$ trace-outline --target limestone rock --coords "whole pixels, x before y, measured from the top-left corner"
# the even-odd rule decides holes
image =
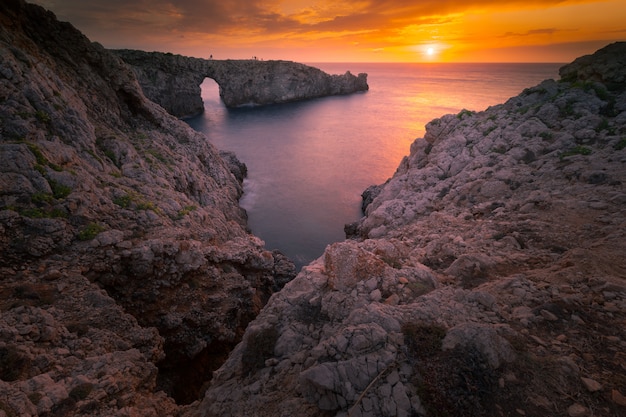
[[[351,228],[353,240],[335,243],[293,279],[294,265],[246,231],[245,214],[238,206],[244,167],[228,154],[226,161],[206,139],[144,97],[135,75],[123,61],[39,7],[11,0],[0,3],[0,320],[0,410],[6,415],[149,416],[232,416],[323,415],[400,416],[440,414],[461,416],[529,414],[614,415],[624,403],[618,382],[622,368],[626,303],[625,265],[626,102],[624,44],[616,44],[572,64],[559,82],[548,80],[482,112],[465,111],[430,121],[424,137],[416,140],[392,179],[370,191],[364,217]],[[590,375],[611,393],[610,399],[581,388],[581,375]],[[281,83],[273,95],[284,96]]]
[[[450,350],[460,346],[467,348],[470,347],[479,350],[484,356],[492,368],[497,369],[503,364],[513,362],[515,358],[515,354],[509,342],[498,333],[513,333],[510,329],[506,329],[501,327],[478,325],[464,323],[449,330],[442,342],[442,349],[446,350]]]
[[[289,61],[227,60],[208,60],[154,52],[150,53],[133,50],[116,50],[112,51],[131,65],[147,97],[164,107],[170,113],[179,117],[189,116],[201,113],[204,110],[200,85],[207,76],[215,80],[219,86],[220,96],[227,107],[275,104],[333,95],[344,95],[368,90],[367,74],[352,75],[349,71],[342,75],[329,75],[316,68]]]
[[[613,389],[611,393],[611,400],[616,404],[617,404],[622,407],[626,407],[626,396],[622,395],[620,391]]]
[[[586,407],[581,404],[577,403],[575,403],[568,407],[567,411],[569,416],[572,417],[583,417],[589,415],[589,411]]]
[[[596,53],[578,58],[573,62],[561,68],[559,72],[562,79],[569,82],[582,81],[596,82],[603,84],[611,89],[622,88],[626,85],[626,76],[624,75],[623,66],[626,65],[626,55],[624,51],[623,43],[618,42],[609,45],[597,51]]]
[[[590,391],[590,392],[594,392],[598,391],[602,389],[602,385],[597,381],[593,379],[589,378],[584,378],[584,376],[581,380],[586,389]]]
[[[292,263],[279,253],[266,250],[262,241],[246,231],[246,214],[238,205],[245,168],[232,154],[220,153],[201,135],[145,97],[133,71],[116,55],[93,43],[67,23],[59,23],[51,12],[19,0],[10,0],[0,4],[0,282],[1,304],[0,336],[1,409],[10,415],[117,415],[123,411],[134,415],[175,415],[179,404],[192,402],[233,345],[239,341],[246,326],[269,298],[296,274]]]
[[[620,204],[626,179],[624,135],[626,131],[626,90],[620,81],[626,70],[622,60],[626,44],[618,44],[566,67],[562,81],[548,80],[482,112],[465,111],[433,120],[427,125],[425,137],[417,139],[391,179],[364,192],[364,218],[346,228],[351,240],[335,243],[268,302],[224,365],[218,370],[199,407],[203,415],[219,416],[332,415],[388,416],[407,415],[478,415],[553,414],[588,415],[591,411],[581,403],[599,404],[592,412],[609,416],[618,402],[581,389],[581,370],[618,381],[620,355],[590,340],[620,343],[626,293],[623,289],[626,205]],[[256,329],[266,329],[266,342],[260,350]],[[248,357],[260,357],[257,367],[244,366]]]

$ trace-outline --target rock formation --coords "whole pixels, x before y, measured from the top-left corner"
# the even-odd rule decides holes
[[[4,0],[0,10],[0,416],[450,416],[618,416],[626,407],[625,349],[626,297],[626,44],[615,44],[562,68],[560,81],[549,80],[479,114],[467,110],[429,122],[424,138],[417,139],[391,180],[364,193],[365,217],[348,228],[351,239],[333,244],[292,281],[293,265],[246,231],[245,213],[237,205],[245,168],[232,154],[221,154],[202,136],[145,98],[133,72],[119,57],[89,41],[70,25],[57,22],[52,14],[20,0]]]
[[[221,154],[201,135],[145,98],[133,72],[120,58],[90,41],[68,23],[58,23],[53,14],[19,0],[11,0],[0,3],[0,416],[57,415],[167,415],[177,409],[172,397],[180,404],[195,400],[206,380],[240,338],[246,326],[274,291],[295,275],[294,265],[280,254],[265,250],[262,241],[246,232],[246,214],[238,205],[244,168],[233,155]]]
[[[275,295],[249,327],[226,363],[216,373],[198,411],[188,415],[219,416],[335,415],[340,416],[542,416],[546,415],[615,416],[625,413],[626,274],[626,44],[620,42],[562,68],[560,81],[548,80],[501,104],[478,113],[466,110],[431,121],[389,182],[364,192],[365,216],[349,228],[352,239],[334,244]]]
[[[349,71],[342,75],[330,75],[316,68],[289,61],[227,60],[209,60],[155,52],[151,53],[133,50],[117,50],[113,52],[130,64],[136,74],[146,96],[177,117],[183,117],[199,114],[204,110],[200,85],[207,77],[215,80],[219,86],[220,96],[227,107],[275,104],[326,96],[348,94],[368,90],[367,74],[352,75]]]

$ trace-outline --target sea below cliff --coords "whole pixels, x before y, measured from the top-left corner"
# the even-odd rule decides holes
[[[329,243],[344,240],[344,224],[353,223],[361,217],[361,194],[368,186],[385,182],[394,172],[415,138],[423,136],[426,123],[443,114],[458,113],[464,109],[478,111],[505,100],[546,79],[558,78],[559,64],[439,64],[316,63],[310,64],[332,74],[367,72],[370,89],[367,93],[333,97],[266,107],[227,109],[220,100],[217,83],[208,78],[203,84],[204,114],[188,120],[191,127],[205,134],[217,148],[233,151],[248,167],[249,173],[241,203],[248,213],[251,231],[265,240],[267,248],[277,249],[289,256],[299,268],[320,256]]]

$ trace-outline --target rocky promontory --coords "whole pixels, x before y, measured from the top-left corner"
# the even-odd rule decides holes
[[[424,138],[416,139],[392,179],[366,192],[365,217],[349,227],[351,240],[333,244],[271,300],[249,327],[230,358],[216,373],[196,416],[455,416],[617,416],[626,413],[626,256],[626,44],[620,42],[562,68],[560,81],[548,80],[501,104],[480,112],[466,110],[428,122]]]
[[[618,42],[562,68],[560,81],[548,80],[482,112],[466,110],[430,121],[424,138],[416,139],[393,177],[364,193],[364,218],[348,227],[350,239],[329,245],[324,254],[294,277],[294,266],[279,253],[265,251],[262,241],[247,232],[245,212],[238,205],[245,168],[232,154],[220,153],[201,135],[145,97],[134,72],[119,56],[88,40],[68,23],[61,23],[49,12],[20,0],[0,2],[0,416],[430,416],[622,416],[626,409],[626,188],[626,45]]]
[[[291,61],[231,60],[221,60],[194,58],[165,53],[130,50],[115,50],[114,53],[119,56],[132,67],[146,96],[177,117],[182,117],[200,114],[204,109],[200,85],[207,77],[215,80],[219,87],[220,96],[227,107],[252,106],[284,103],[333,95],[344,95],[368,90],[367,74],[352,75],[349,71],[342,75],[330,75],[316,68]]]

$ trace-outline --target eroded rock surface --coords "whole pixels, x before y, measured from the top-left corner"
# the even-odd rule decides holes
[[[316,68],[289,61],[221,60],[194,58],[162,53],[131,50],[115,50],[114,52],[132,66],[147,97],[162,106],[172,114],[179,117],[200,114],[204,109],[200,85],[207,77],[215,80],[219,86],[220,96],[227,107],[276,104],[333,95],[344,95],[368,90],[367,74],[352,75],[349,71],[342,75],[330,75]]]
[[[4,0],[0,10],[0,416],[382,416],[623,415],[625,403],[626,297],[626,108],[624,44],[615,44],[563,68],[561,81],[547,81],[479,114],[467,111],[430,121],[424,138],[417,139],[393,178],[365,192],[365,218],[348,228],[353,239],[333,244],[289,283],[294,265],[245,231],[245,214],[237,205],[245,168],[232,155],[220,154],[204,138],[145,98],[132,70],[118,58],[40,8],[17,0]],[[199,394],[211,383],[202,400],[185,406]],[[235,344],[230,357],[216,372],[212,372]]]
[[[365,218],[348,228],[353,239],[332,245],[272,299],[248,329],[227,362],[216,373],[196,416],[320,416],[414,416],[591,415],[616,416],[624,413],[621,397],[626,391],[624,363],[626,306],[626,135],[625,44],[620,42],[562,68],[562,81],[546,81],[501,104],[480,112],[464,111],[429,122],[424,138],[417,139],[391,180],[366,192]]]
[[[0,414],[11,416],[58,415],[173,415],[179,411],[173,399],[182,404],[195,400],[207,380],[273,292],[295,275],[293,263],[280,254],[265,250],[263,242],[246,231],[246,214],[238,205],[245,167],[231,155],[221,154],[203,137],[144,96],[133,72],[120,58],[90,41],[68,23],[59,23],[52,13],[17,0],[1,2],[0,6]]]

